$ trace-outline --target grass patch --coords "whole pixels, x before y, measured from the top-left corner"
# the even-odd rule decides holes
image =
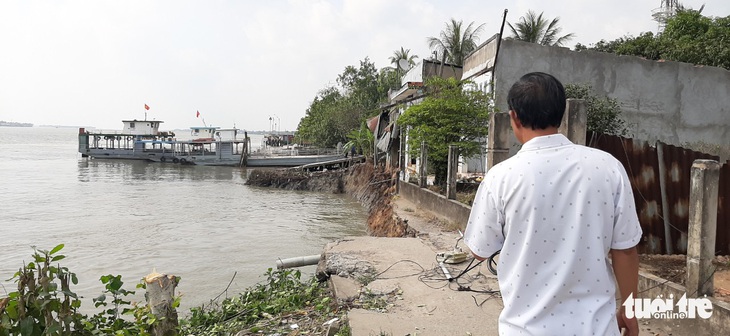
[[[342,324],[347,312],[336,305],[326,284],[320,283],[314,278],[302,282],[300,270],[270,270],[266,272],[267,282],[251,287],[237,296],[223,300],[222,302],[190,309],[191,316],[181,322],[181,335],[265,335],[280,334],[285,335],[295,331],[302,334],[325,335],[330,327],[324,323],[336,318]],[[349,334],[349,329],[341,328],[336,335],[344,336]]]

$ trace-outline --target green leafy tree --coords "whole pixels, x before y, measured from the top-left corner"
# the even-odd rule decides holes
[[[551,20],[543,17],[543,11],[538,15],[530,9],[525,16],[520,17],[519,21],[513,26],[510,22],[508,25],[512,33],[512,38],[517,40],[551,46],[561,46],[574,37],[573,33],[560,36],[561,29],[559,26],[559,18],[555,18]]]
[[[730,22],[730,16],[722,17],[706,17],[696,10],[685,10],[679,9],[675,15],[667,19],[664,31],[660,35],[655,35],[650,32],[642,33],[638,37],[627,36],[611,41],[602,40],[589,46],[577,44],[575,50],[590,50],[643,57],[652,60],[657,60],[661,59],[703,65],[716,66],[730,69]]]
[[[337,87],[333,86],[326,88],[319,92],[307,110],[305,116],[300,121],[297,132],[298,141],[324,147],[333,147],[337,144],[348,141],[347,136],[352,130],[357,130],[362,122],[378,113],[380,104],[388,100],[388,91],[399,87],[399,75],[392,69],[386,68],[378,70],[367,57],[360,62],[360,67],[347,66],[337,78]]]
[[[377,107],[381,99],[378,88],[378,71],[373,63],[367,57],[360,62],[359,68],[352,66],[347,66],[343,72],[337,79],[338,84],[344,89],[347,99],[351,101],[351,106],[359,110],[360,119],[367,117],[371,110]],[[354,128],[359,127],[359,122],[356,122]]]
[[[445,186],[448,166],[448,145],[458,145],[461,156],[468,157],[481,153],[488,130],[488,121],[491,110],[490,97],[482,90],[463,89],[474,84],[469,81],[458,81],[454,78],[444,79],[437,76],[427,80],[426,86],[430,94],[422,103],[409,107],[398,120],[399,124],[409,127],[408,140],[413,155],[416,155],[422,141],[426,142],[428,149],[428,159],[429,165],[435,174],[435,185]]]
[[[579,43],[575,46],[575,50],[579,51],[584,50],[589,50],[603,52],[613,53],[621,55],[627,55],[640,56],[648,59],[659,60],[662,53],[662,47],[659,40],[652,32],[645,32],[635,37],[629,36],[625,36],[612,41],[608,41],[602,40],[588,47]]]
[[[659,36],[664,49],[661,57],[668,60],[722,67],[730,70],[730,16],[712,18],[703,16],[700,11],[690,10],[678,11],[676,15],[668,20],[664,32]]]
[[[621,136],[627,133],[625,122],[621,117],[621,110],[616,99],[605,97],[600,97],[595,94],[591,86],[587,84],[565,84],[566,98],[584,99],[586,101],[587,125],[588,130],[600,133]]]
[[[462,21],[457,21],[452,18],[446,25],[445,29],[441,31],[439,37],[428,37],[427,42],[431,50],[436,52],[439,59],[445,59],[448,63],[460,66],[462,65],[466,56],[478,47],[479,34],[484,30],[484,23],[474,28],[474,22],[470,23],[465,28]]]
[[[344,118],[338,116],[344,112],[339,109],[344,106],[346,102],[343,95],[334,87],[329,87],[320,91],[307,110],[305,117],[301,119],[298,127],[296,136],[300,143],[310,143],[326,147],[334,145],[345,137],[346,133],[340,124]]]

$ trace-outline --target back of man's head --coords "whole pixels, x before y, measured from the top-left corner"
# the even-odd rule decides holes
[[[533,72],[522,76],[509,90],[507,99],[510,110],[514,111],[521,124],[525,127],[533,129],[545,129],[549,127],[560,127],[566,104],[565,99],[565,91],[562,83],[553,76],[542,72]]]

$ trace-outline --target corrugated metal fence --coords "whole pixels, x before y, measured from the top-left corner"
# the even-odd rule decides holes
[[[719,161],[719,157],[661,143],[654,145],[645,141],[589,132],[588,137],[589,146],[609,152],[623,164],[631,181],[644,237],[639,246],[640,252],[657,254],[670,253],[686,253],[689,211],[690,171],[695,159],[710,159]],[[716,253],[720,255],[730,255],[730,160],[722,165],[720,172],[717,228]]]

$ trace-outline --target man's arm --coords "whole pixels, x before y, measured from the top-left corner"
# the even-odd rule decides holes
[[[638,272],[639,264],[638,253],[636,247],[621,250],[611,249],[610,251],[612,258],[612,266],[619,289],[621,297],[621,304],[623,304],[631,293],[636,299],[638,291]],[[639,334],[638,322],[636,318],[628,319],[625,314],[624,307],[621,305],[617,317],[619,327],[628,329],[625,335],[635,336]]]

